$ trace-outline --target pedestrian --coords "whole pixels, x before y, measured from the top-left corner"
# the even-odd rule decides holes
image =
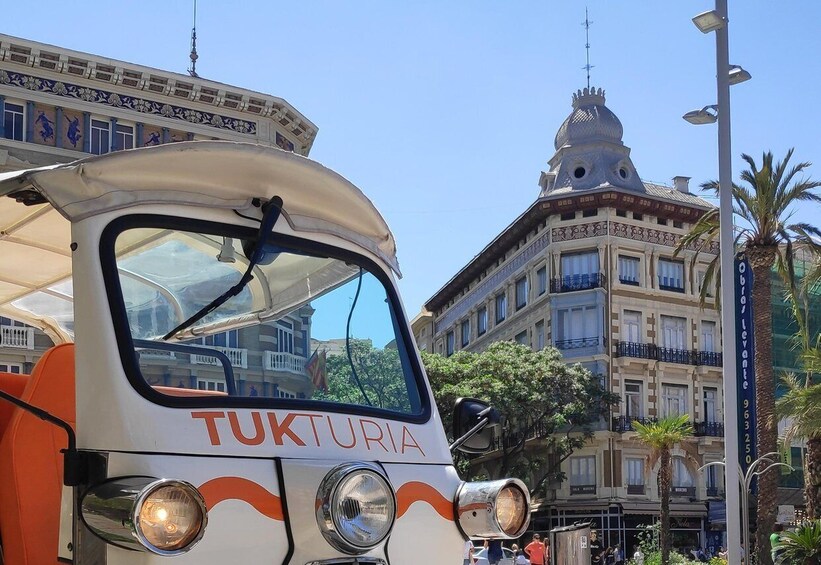
[[[532,540],[524,549],[524,552],[532,565],[546,565],[545,558],[545,546],[541,539],[540,534],[534,532]]]
[[[597,530],[592,530],[590,536],[591,564],[598,565],[604,564],[603,555],[605,551],[601,542],[598,537]]]
[[[487,549],[487,557],[489,565],[497,565],[501,560],[503,556],[502,545],[502,541],[499,539],[495,539],[491,540],[485,540],[485,546]]]
[[[550,550],[551,550],[549,541],[548,537],[545,537],[544,542],[544,547],[545,551],[544,554],[544,563],[545,565],[549,565],[551,563],[550,556]]]
[[[777,559],[783,551],[783,547],[779,547],[781,543],[781,538],[780,534],[784,529],[782,524],[776,523],[774,527],[774,531],[770,536],[771,552],[771,556],[773,563],[777,564],[778,563]]]
[[[632,558],[635,564],[638,565],[644,565],[644,555],[639,546],[635,546],[635,551]]]
[[[615,547],[613,552],[614,564],[617,565],[624,565],[625,556],[620,544],[621,543],[617,543]]]
[[[466,539],[463,552],[463,565],[473,565],[474,561],[474,547],[470,539]]]

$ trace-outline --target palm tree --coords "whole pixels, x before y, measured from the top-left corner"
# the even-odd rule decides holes
[[[821,565],[821,520],[815,520],[802,522],[794,531],[780,533],[780,542],[778,546],[782,551],[777,561],[779,565],[793,564],[798,565]]]
[[[794,149],[790,149],[784,159],[774,165],[772,152],[764,152],[760,169],[748,154],[741,155],[750,168],[741,172],[740,178],[745,184],[733,184],[734,213],[742,223],[736,239],[736,246],[742,246],[753,273],[752,298],[755,352],[754,360],[757,449],[758,454],[770,453],[777,450],[777,422],[775,418],[775,381],[772,360],[771,272],[775,265],[788,288],[796,288],[792,245],[798,243],[813,251],[820,248],[813,238],[821,238],[821,231],[806,223],[789,223],[794,206],[806,202],[821,202],[821,197],[814,191],[821,183],[798,177],[811,163],[804,162],[788,167]],[[770,470],[758,478],[756,547],[759,564],[771,564],[768,548],[768,536],[774,526],[776,515],[777,471]],[[687,248],[703,250],[718,239],[718,208],[705,213],[680,243],[676,251]],[[721,284],[717,257],[708,268],[702,288],[702,302],[712,281]],[[718,193],[718,181],[709,181],[700,186]]]
[[[670,546],[670,497],[672,477],[672,469],[671,450],[675,445],[693,434],[693,429],[689,421],[689,416],[685,414],[678,416],[670,416],[651,423],[643,424],[637,421],[632,422],[633,428],[636,432],[639,440],[651,449],[651,468],[656,460],[660,460],[658,479],[660,502],[661,539],[660,544],[663,565],[669,564]]]

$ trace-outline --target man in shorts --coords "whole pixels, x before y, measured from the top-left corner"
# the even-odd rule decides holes
[[[531,565],[545,565],[545,547],[541,540],[540,534],[534,532],[532,541],[524,548],[524,551],[531,563]]]

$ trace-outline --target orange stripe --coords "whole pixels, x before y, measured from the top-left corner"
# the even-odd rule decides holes
[[[445,497],[434,488],[426,483],[412,481],[402,485],[398,490],[396,494],[397,502],[397,518],[401,518],[413,503],[419,501],[428,503],[438,514],[447,520],[454,521],[453,508],[453,503]]]
[[[199,490],[205,501],[207,509],[210,510],[224,500],[241,500],[249,504],[263,515],[275,520],[283,521],[284,517],[280,498],[256,483],[249,480],[237,477],[219,477],[206,482],[200,486]]]

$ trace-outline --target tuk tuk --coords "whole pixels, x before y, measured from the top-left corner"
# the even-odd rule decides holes
[[[301,565],[459,563],[466,538],[516,538],[529,524],[529,492],[519,480],[462,482],[453,466],[450,447],[478,453],[489,448],[494,410],[479,400],[459,399],[454,414],[454,446],[449,445],[397,290],[399,272],[393,235],[372,203],[350,182],[314,161],[276,148],[229,142],[195,141],[124,151],[64,164],[0,174],[0,314],[44,330],[54,342],[28,375],[0,374],[0,537],[5,565],[77,564],[82,565],[183,564],[268,563]]]

